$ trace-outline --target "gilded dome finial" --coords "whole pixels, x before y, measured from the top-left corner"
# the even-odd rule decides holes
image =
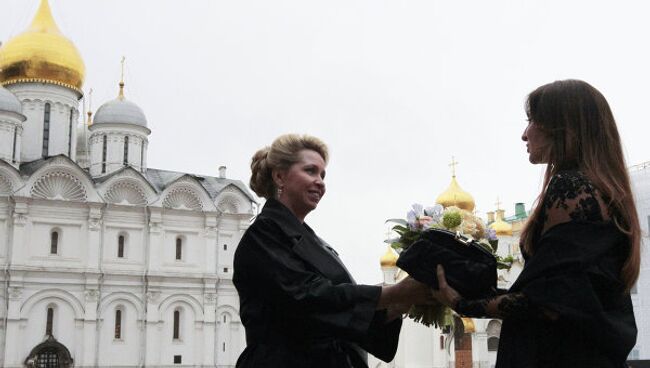
[[[91,87],[88,93],[88,105],[87,120],[87,124],[88,126],[92,125],[92,113],[93,115],[92,108],[92,96],[93,90]]]
[[[48,0],[41,0],[39,7],[28,29],[30,31],[36,32],[55,33],[61,33],[53,18],[50,6]]]
[[[452,156],[452,161],[448,166],[452,168],[452,177],[456,178],[456,167],[458,164],[457,160],[456,162],[454,156]]]
[[[125,98],[124,95],[124,85],[125,87],[124,78],[124,70],[125,58],[126,57],[122,56],[121,63],[121,78],[119,84],[119,88],[120,88],[118,97],[121,101],[122,100]]]

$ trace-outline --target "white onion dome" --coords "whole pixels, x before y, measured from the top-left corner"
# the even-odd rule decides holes
[[[0,111],[16,113],[22,115],[22,105],[20,101],[16,96],[6,89],[0,86]]]
[[[129,124],[141,126],[147,128],[147,119],[142,109],[134,103],[125,99],[123,92],[123,83],[120,83],[120,93],[118,98],[103,104],[97,111],[92,124],[106,124],[110,123],[119,124]]]

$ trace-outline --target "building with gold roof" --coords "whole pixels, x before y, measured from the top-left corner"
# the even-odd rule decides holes
[[[147,162],[150,126],[143,109],[126,98],[124,78],[115,89],[116,98],[101,105],[93,118],[80,116],[80,101],[84,95],[85,66],[79,50],[58,28],[47,0],[42,0],[27,30],[5,41],[0,48],[0,265],[5,271],[0,276],[0,367],[137,367],[188,366],[233,367],[246,342],[238,312],[239,302],[232,280],[233,255],[242,233],[254,213],[255,199],[241,180],[227,179],[225,166],[214,177],[149,168]],[[37,0],[20,2],[33,7]]]

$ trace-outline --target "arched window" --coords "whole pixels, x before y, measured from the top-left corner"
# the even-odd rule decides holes
[[[119,235],[118,238],[118,244],[117,257],[120,258],[124,258],[125,239],[125,236],[123,235]]]
[[[115,313],[115,317],[114,338],[116,339],[122,339],[122,310],[120,309],[116,309]]]
[[[47,157],[49,153],[49,145],[50,125],[50,121],[51,107],[49,103],[46,103],[44,107],[43,133],[42,152],[42,157]]]
[[[53,307],[49,307],[47,308],[46,327],[46,336],[52,336],[53,332],[53,327],[54,309]]]
[[[495,352],[498,350],[500,331],[501,333],[501,322],[497,320],[490,320],[487,327],[486,332],[488,336],[487,343],[488,351]]]
[[[69,129],[68,150],[68,156],[71,157],[72,149],[73,129],[73,125],[74,109],[70,109]]]
[[[127,135],[124,139],[124,146],[123,161],[123,165],[128,165],[128,156],[129,146],[128,148],[129,142],[129,138]]]
[[[180,310],[176,309],[178,310],[174,310],[173,317],[173,339],[177,340],[180,339]]]
[[[177,237],[176,239],[175,252],[175,259],[178,260],[182,260],[182,250],[183,240],[181,237]]]
[[[440,350],[444,350],[444,336],[441,335],[439,340],[440,344]]]
[[[223,244],[223,250],[226,251],[227,249],[227,244]]]
[[[58,231],[55,230],[51,232],[50,247],[50,254],[58,254],[59,235]]]
[[[101,174],[106,173],[106,169],[107,149],[107,136],[105,135],[103,136],[102,151],[102,169]]]

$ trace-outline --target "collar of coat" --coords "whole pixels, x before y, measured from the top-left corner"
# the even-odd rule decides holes
[[[301,223],[293,213],[284,205],[276,199],[271,198],[267,200],[259,217],[267,218],[278,224],[283,233],[295,241],[292,248],[298,256],[318,270],[322,274],[337,283],[355,283],[353,278],[338,256],[337,252],[324,241],[318,237],[312,229],[305,223]]]

